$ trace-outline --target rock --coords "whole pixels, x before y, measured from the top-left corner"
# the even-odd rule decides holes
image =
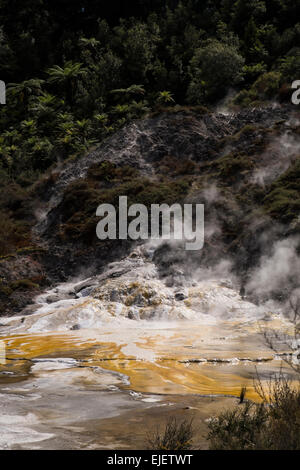
[[[133,310],[130,310],[128,313],[128,318],[132,320],[140,320],[139,313]]]
[[[228,289],[232,289],[233,288],[233,284],[231,280],[229,279],[222,279],[219,283],[220,286],[230,288]]]
[[[176,293],[175,294],[175,300],[180,301],[182,301],[188,297],[182,292],[178,292]]]
[[[60,301],[61,299],[62,301],[62,297],[61,296],[57,294],[55,294],[47,296],[46,301],[49,304]]]
[[[92,287],[88,287],[84,288],[77,293],[76,296],[77,298],[82,297],[84,297],[89,296],[95,286],[90,286]]]
[[[80,330],[81,328],[79,324],[74,324],[70,329],[70,330],[75,331],[76,330]]]
[[[121,270],[117,270],[110,273],[109,277],[114,278],[120,277],[127,272],[128,272],[128,269],[119,269]]]
[[[34,313],[35,313],[37,306],[36,308],[36,304],[30,304],[25,307],[25,308],[21,310],[20,314],[26,316],[30,315]]]
[[[74,286],[74,289],[73,289],[76,294],[84,289],[88,287],[94,287],[96,283],[95,284],[95,279],[88,279]]]
[[[110,300],[113,302],[120,302],[120,296],[119,292],[115,289],[116,290],[112,290],[110,294]]]
[[[145,299],[142,295],[142,293],[141,295],[140,293],[136,295],[133,301],[134,304],[141,307],[145,306]]]
[[[174,280],[172,276],[168,276],[170,277],[167,277],[165,283],[166,287],[173,287],[174,283]]]

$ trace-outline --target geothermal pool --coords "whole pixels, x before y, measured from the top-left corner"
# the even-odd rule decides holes
[[[170,414],[194,409],[199,421],[203,423],[217,411],[220,404],[238,397],[242,386],[247,386],[247,398],[258,400],[253,384],[257,369],[263,381],[280,368],[281,361],[265,344],[261,332],[263,328],[288,328],[288,323],[279,313],[243,300],[229,280],[213,279],[183,281],[181,272],[175,274],[172,283],[160,279],[150,254],[140,249],[118,263],[112,263],[101,275],[60,285],[38,297],[31,314],[1,319],[0,334],[6,349],[6,362],[0,365],[0,448],[132,448],[136,445],[143,449],[143,438],[137,444],[139,433],[143,434],[146,427]],[[124,425],[129,420],[137,440],[124,435]]]

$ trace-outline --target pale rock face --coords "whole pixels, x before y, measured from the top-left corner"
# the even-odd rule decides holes
[[[76,330],[87,328],[100,328],[105,324],[124,323],[124,327],[128,322],[163,320],[173,321],[184,320],[193,320],[213,323],[218,320],[225,320],[254,321],[266,315],[266,311],[249,302],[242,300],[229,279],[207,279],[203,280],[185,279],[183,273],[178,271],[181,281],[180,289],[174,282],[170,287],[167,277],[160,278],[157,269],[150,256],[147,245],[136,249],[129,256],[118,262],[109,264],[106,270],[100,275],[75,283],[65,283],[46,293],[37,297],[35,313],[29,316],[3,320],[3,328],[7,331],[13,331],[35,333],[40,332]]]

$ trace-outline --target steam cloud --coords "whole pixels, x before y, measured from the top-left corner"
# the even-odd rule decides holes
[[[262,255],[259,266],[254,270],[246,287],[247,292],[256,294],[257,296],[262,297],[271,296],[272,292],[287,290],[291,285],[294,286],[294,294],[297,290],[297,288],[300,284],[300,258],[297,252],[300,242],[299,237],[290,237],[275,243],[270,256]]]

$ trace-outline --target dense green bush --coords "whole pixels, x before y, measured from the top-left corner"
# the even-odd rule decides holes
[[[300,183],[300,158],[298,157],[296,161],[292,164],[288,170],[275,181],[272,184],[268,193],[264,199],[264,206],[266,211],[275,218],[283,222],[289,222],[298,216],[300,209],[300,195],[299,191]]]
[[[187,92],[187,98],[190,103],[195,104],[200,104],[204,102],[220,98],[225,94],[228,88],[237,84],[242,80],[242,68],[244,63],[244,59],[239,53],[237,47],[214,40],[211,40],[206,46],[196,50],[195,54],[191,60],[190,71],[191,80]]]
[[[298,44],[300,39],[299,2],[276,2],[265,0],[258,2],[253,0],[212,2],[208,0],[201,2],[201,7],[188,0],[141,2],[124,7],[116,0],[104,5],[92,0],[83,8],[79,1],[67,2],[25,0],[2,0],[0,16],[0,55],[2,66],[1,79],[8,83],[7,106],[0,106],[0,174],[27,186],[35,181],[55,162],[82,153],[130,120],[139,118],[164,106],[192,104],[209,105],[221,98],[233,87],[240,92],[235,102],[244,105],[275,98],[281,90],[281,99],[288,99],[291,82],[299,78],[300,69]]]
[[[90,168],[87,177],[70,184],[65,190],[63,199],[59,207],[62,219],[62,225],[60,228],[60,237],[64,240],[69,239],[80,238],[86,243],[90,243],[92,239],[96,240],[95,231],[95,227],[98,221],[95,215],[96,210],[99,204],[108,203],[118,207],[119,201],[119,197],[125,195],[128,197],[128,205],[138,203],[143,204],[150,208],[151,204],[161,204],[165,203],[170,204],[183,201],[190,187],[189,180],[184,178],[173,180],[163,176],[160,181],[153,181],[139,175],[138,171],[134,168],[128,166],[118,167],[109,162],[103,162]]]

